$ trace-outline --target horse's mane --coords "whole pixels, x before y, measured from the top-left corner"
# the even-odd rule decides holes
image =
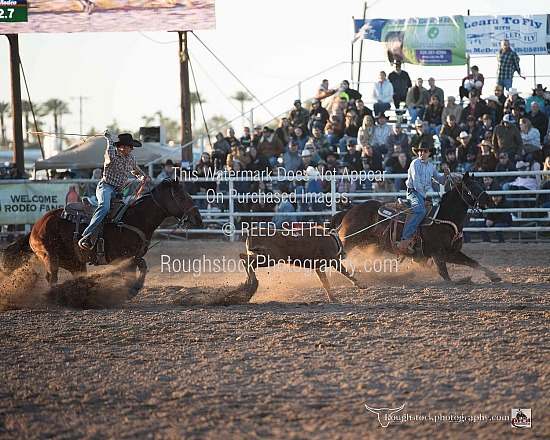
[[[143,201],[156,194],[158,194],[172,187],[176,181],[168,177],[167,177],[158,185],[140,195],[140,197],[133,202],[132,207],[143,202]],[[178,186],[182,186],[179,183],[178,181]]]

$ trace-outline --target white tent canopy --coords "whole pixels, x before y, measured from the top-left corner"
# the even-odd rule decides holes
[[[35,166],[36,170],[54,169],[83,169],[102,168],[104,163],[104,154],[107,147],[107,140],[103,137],[95,137],[72,146],[68,149],[61,152],[47,159],[40,159],[35,162]],[[176,164],[181,163],[181,152],[180,148],[173,148],[161,146],[160,143],[143,143],[143,147],[135,148],[133,151],[139,165],[144,165],[161,158],[163,162],[170,158]]]

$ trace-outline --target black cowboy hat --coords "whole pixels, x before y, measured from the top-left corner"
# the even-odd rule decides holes
[[[412,147],[412,151],[414,155],[418,155],[418,154],[420,151],[425,149],[429,151],[430,155],[430,157],[433,156],[435,156],[436,152],[436,148],[434,147],[430,147],[428,143],[423,142],[417,147]]]
[[[533,91],[540,90],[546,91],[547,89],[547,88],[542,86],[542,84],[537,84],[536,87],[532,88]]]
[[[340,154],[333,149],[332,149],[320,154],[321,158],[326,161],[326,160],[329,155],[333,155],[337,161],[338,158],[339,160]]]
[[[122,133],[118,135],[118,140],[114,142],[115,146],[119,146],[126,145],[133,147],[140,147],[143,145],[140,141],[133,139],[132,135],[129,133]]]

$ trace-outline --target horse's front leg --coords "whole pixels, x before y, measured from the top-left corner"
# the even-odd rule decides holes
[[[129,287],[129,291],[127,295],[127,299],[133,299],[137,294],[144,284],[145,279],[147,272],[147,266],[146,261],[142,258],[131,260],[127,270],[129,275],[128,283]],[[136,269],[139,270],[139,276],[136,276]]]
[[[437,267],[439,275],[447,282],[451,282],[452,281],[449,275],[447,267],[447,256],[443,250],[434,252],[433,259]]]
[[[470,257],[469,257],[460,251],[448,255],[447,261],[453,263],[467,266],[473,269],[482,271],[492,282],[500,282],[502,279],[495,273],[489,269],[482,266],[475,260]]]

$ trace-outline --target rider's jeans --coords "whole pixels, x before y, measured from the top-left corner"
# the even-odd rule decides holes
[[[411,237],[414,233],[422,221],[426,213],[423,197],[415,190],[407,189],[407,198],[411,203],[411,207],[413,214],[409,221],[405,226],[402,238],[407,239]]]
[[[98,206],[95,211],[87,228],[83,231],[83,237],[95,231],[100,224],[102,220],[106,217],[109,212],[111,199],[115,196],[117,192],[115,188],[100,180],[96,189],[96,195],[98,202]]]

